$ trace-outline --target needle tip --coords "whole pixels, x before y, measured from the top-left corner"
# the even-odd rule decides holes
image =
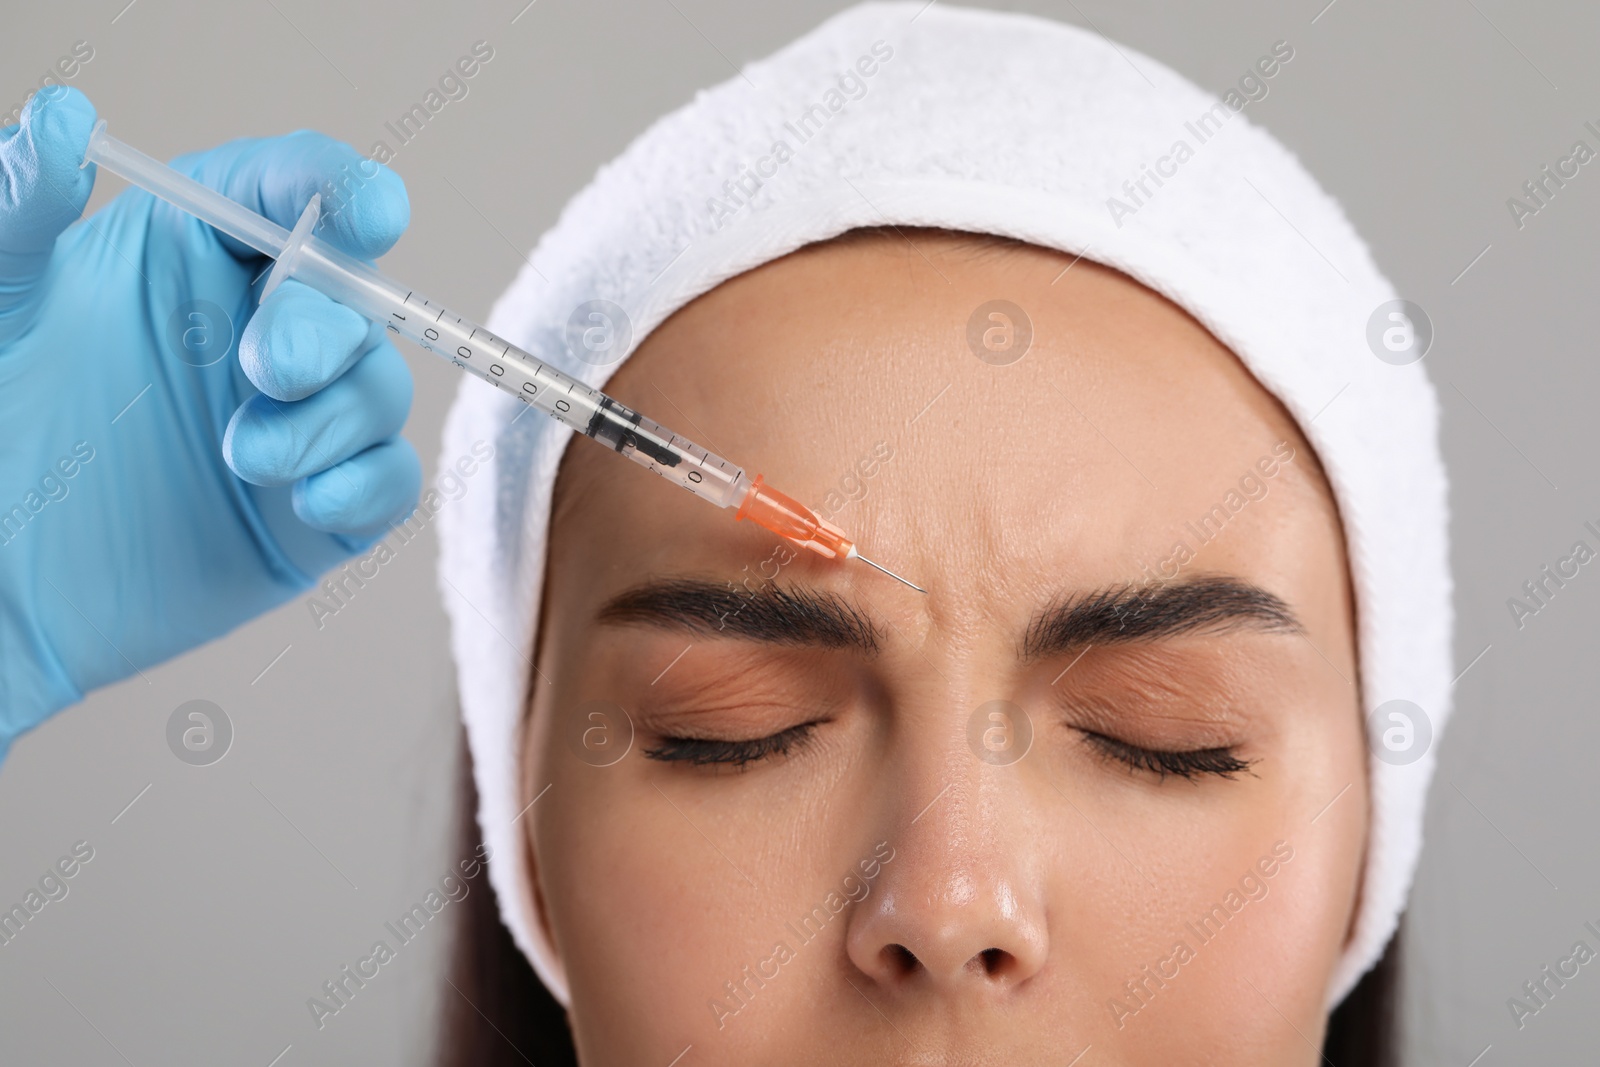
[[[919,592],[927,596],[927,590],[908,580],[857,552],[855,558],[859,559],[876,569]]]

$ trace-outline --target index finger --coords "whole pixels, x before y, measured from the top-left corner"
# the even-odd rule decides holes
[[[322,214],[316,235],[357,258],[368,260],[382,255],[398,240],[409,221],[409,201],[402,178],[392,170],[359,154],[354,148],[316,131],[303,130],[279,137],[238,140],[209,151],[182,157],[172,165],[190,176],[286,228],[291,229],[313,194],[322,194]],[[241,258],[254,258],[260,253],[227,236],[219,235],[225,247]]]

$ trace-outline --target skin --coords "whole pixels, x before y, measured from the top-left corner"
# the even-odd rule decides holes
[[[527,800],[550,787],[527,821],[539,913],[572,984],[571,1024],[584,1065],[667,1063],[692,1044],[682,1064],[1065,1064],[1087,1047],[1086,1064],[1318,1064],[1325,993],[1355,913],[1369,817],[1350,586],[1337,510],[1312,452],[1287,414],[1226,349],[1177,306],[1111,269],[1029,246],[976,250],[959,235],[913,231],[816,245],[725,283],[662,324],[611,381],[608,392],[832,514],[869,555],[929,589],[925,597],[864,566],[815,557],[587,444],[566,451],[558,481],[525,759]],[[1028,621],[1052,605],[1132,583],[1151,594],[1220,575],[1270,592],[1299,620],[1299,631],[1235,619],[1153,639],[1107,640],[1024,657]],[[754,640],[735,627],[599,617],[612,598],[661,577],[739,583],[746,596],[814,592],[850,606],[881,637],[876,652]],[[980,361],[966,343],[968,317],[997,295],[1027,310],[1035,333],[1026,356],[1006,367]],[[741,768],[650,759],[671,737],[745,742],[811,722],[807,739]],[[1096,736],[1151,750],[1227,750],[1247,771],[1186,777],[1121,763]],[[623,708],[635,734],[624,758],[601,768],[576,757],[573,742],[626,734],[622,713],[594,720],[597,699]],[[968,727],[980,706],[1002,699],[1022,710],[1033,738],[1018,760],[1019,717]],[[1227,500],[1244,501],[1206,544],[1186,524]],[[880,441],[893,452],[862,479],[860,463]],[[1214,904],[1224,909],[1208,941],[1195,929]],[[821,906],[811,940],[793,923]],[[1172,562],[1181,540],[1194,558]]]

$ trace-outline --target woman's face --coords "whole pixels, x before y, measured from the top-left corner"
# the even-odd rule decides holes
[[[610,383],[611,395],[757,472],[842,526],[867,555],[926,587],[926,597],[857,562],[825,561],[588,445],[567,450],[558,481],[526,759],[527,820],[541,914],[572,985],[572,1025],[584,1064],[1317,1064],[1326,990],[1356,907],[1368,816],[1351,599],[1338,516],[1311,451],[1290,419],[1233,356],[1183,311],[1114,270],[1034,248],[977,251],[948,234],[916,233],[815,246],[725,283],[660,326]]]

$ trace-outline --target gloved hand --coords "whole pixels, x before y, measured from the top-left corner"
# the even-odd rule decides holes
[[[319,574],[370,546],[417,502],[421,469],[415,450],[399,436],[413,397],[410,373],[381,327],[295,281],[286,282],[256,308],[269,260],[141,191],[128,189],[93,217],[77,223],[95,179],[94,168],[78,169],[97,115],[81,92],[56,86],[33,97],[19,125],[0,131],[0,758],[14,737],[86,694],[221,635],[307,589]],[[382,255],[410,220],[408,198],[397,174],[365,162],[353,149],[303,130],[288,136],[235,142],[175,161],[175,167],[288,227],[325,183],[359,177],[341,210],[325,216],[317,234],[364,260]]]

